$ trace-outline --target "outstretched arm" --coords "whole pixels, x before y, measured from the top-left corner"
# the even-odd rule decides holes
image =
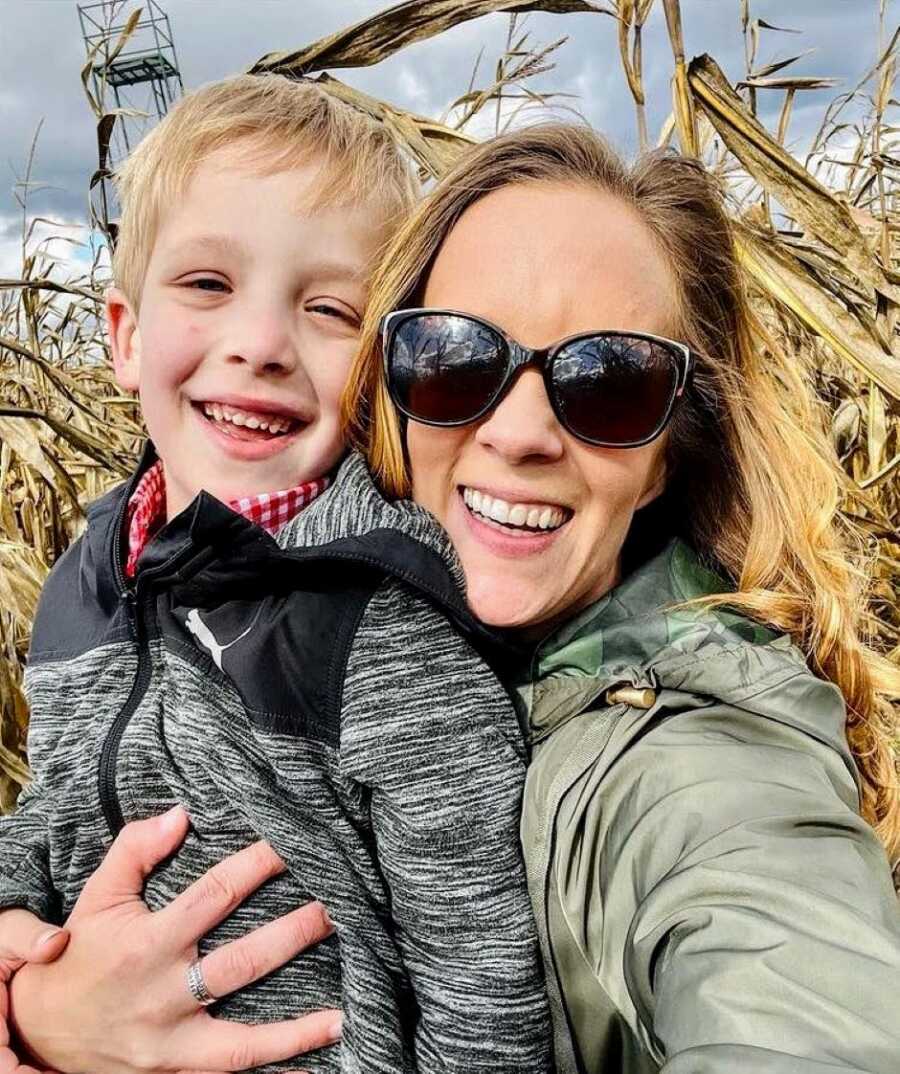
[[[622,965],[636,1029],[665,1074],[724,1074],[735,1070],[773,1074],[894,1074],[900,1067],[900,912],[883,848],[857,813],[857,790],[844,758],[836,750],[791,726],[721,704],[664,719],[620,759],[605,782],[601,828],[592,835],[603,847],[604,867],[592,881],[572,853],[568,879],[556,872],[571,921],[591,882],[601,885],[599,903],[621,915],[615,927],[592,922],[586,932],[587,956],[609,994],[617,995],[612,977]]]

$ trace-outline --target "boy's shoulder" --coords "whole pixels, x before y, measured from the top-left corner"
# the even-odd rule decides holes
[[[235,690],[248,720],[255,730],[313,740],[337,748],[340,736],[342,697],[348,658],[358,626],[382,577],[376,570],[350,570],[350,564],[311,562],[299,569],[276,554],[269,565],[260,564],[261,573],[255,585],[246,587],[228,571],[220,575],[221,586],[216,594],[196,577],[188,587],[174,585],[156,610],[167,650],[178,654],[203,678],[208,696],[223,688]]]
[[[260,730],[316,738],[335,747],[339,742],[347,679],[379,669],[398,637],[412,632],[427,650],[441,622],[471,637],[478,629],[467,610],[448,539],[432,517],[413,504],[386,501],[373,483],[362,459],[348,459],[330,488],[278,533],[277,545],[268,537],[242,547],[238,536],[186,584],[173,587],[169,631],[173,646],[179,637],[188,642],[187,656],[208,676],[224,675],[240,695],[250,722]],[[405,663],[406,674],[420,674],[418,644]],[[235,520],[235,530],[247,526]]]
[[[125,482],[112,489],[88,507],[86,529],[57,560],[43,585],[33,625],[29,655],[29,667],[40,663],[76,658],[105,643],[113,643],[128,637],[128,625],[122,613],[114,572],[114,551],[117,538],[117,522],[131,482]]]

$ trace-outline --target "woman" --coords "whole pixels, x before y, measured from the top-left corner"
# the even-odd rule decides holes
[[[885,853],[899,850],[900,816],[886,695],[898,692],[898,676],[860,641],[862,590],[835,520],[841,484],[804,384],[774,350],[759,351],[720,197],[698,164],[657,154],[628,170],[585,128],[547,127],[510,135],[481,147],[435,190],[388,251],[376,280],[347,408],[348,424],[387,497],[409,495],[435,515],[458,549],[471,609],[484,623],[513,632],[521,657],[504,670],[534,749],[524,808],[523,839],[555,1018],[558,1069],[566,1071],[896,1071],[900,1057],[896,998],[900,975],[900,919]],[[56,1014],[86,1032],[107,996],[165,981],[176,991],[183,963],[128,977],[120,952],[113,982],[97,942],[90,958],[52,968],[59,981],[91,965],[88,991]],[[142,1064],[128,1059],[127,1034],[152,1041],[146,1015],[115,1031],[92,1070],[160,1067],[149,1044]],[[195,1021],[197,1012],[183,1005],[165,1029]],[[204,1065],[196,1050],[176,1064]]]

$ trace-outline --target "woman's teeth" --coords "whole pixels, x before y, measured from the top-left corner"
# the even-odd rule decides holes
[[[509,503],[499,498],[490,496],[474,489],[463,487],[463,500],[472,513],[506,526],[539,530],[553,530],[558,528],[566,521],[567,515],[563,508],[540,504]]]
[[[280,435],[288,431],[295,423],[293,419],[285,417],[279,417],[272,414],[256,413],[214,403],[203,403],[203,412],[209,418],[218,422],[226,422],[237,427],[268,432],[274,435]]]

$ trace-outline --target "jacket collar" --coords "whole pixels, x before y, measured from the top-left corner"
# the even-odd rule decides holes
[[[339,563],[374,570],[396,577],[423,594],[449,615],[495,667],[509,665],[511,646],[472,618],[465,602],[463,572],[447,534],[427,511],[410,501],[387,501],[374,483],[362,458],[352,454],[340,468],[333,485],[282,529],[277,540],[203,491],[188,507],[163,527],[144,551],[137,581],[138,594],[154,586],[171,585],[178,600],[202,609],[220,603],[224,592],[231,599],[252,599],[275,589],[282,591],[307,584],[324,563]],[[95,590],[102,606],[112,609],[125,594],[123,522],[127,503],[141,477],[158,458],[149,441],[134,476],[90,506],[82,559],[82,583]]]
[[[773,633],[741,616],[722,611],[673,610],[675,606],[699,597],[730,591],[730,585],[702,564],[694,551],[682,539],[674,538],[654,557],[627,576],[621,583],[544,640],[535,651],[532,674],[539,677],[558,672],[597,676],[606,669],[647,663],[670,645],[685,650],[694,648],[712,634],[733,640],[764,642],[773,639]]]
[[[607,704],[601,697],[612,687],[623,685],[655,691],[666,689],[692,695],[700,705],[714,700],[739,706],[799,728],[844,753],[845,707],[837,687],[812,675],[801,652],[787,636],[780,636],[740,615],[729,611],[677,607],[692,598],[729,591],[729,585],[703,565],[691,547],[676,537],[658,554],[625,578],[622,583],[540,643],[529,665],[518,676],[516,690],[532,741],[538,741],[585,710]]]
[[[128,502],[142,477],[155,463],[158,457],[151,442],[147,441],[136,469],[130,478],[112,489],[87,507],[87,526],[81,548],[80,576],[82,585],[92,592],[101,607],[111,611],[121,598],[125,588],[124,575],[125,551],[124,520]]]

